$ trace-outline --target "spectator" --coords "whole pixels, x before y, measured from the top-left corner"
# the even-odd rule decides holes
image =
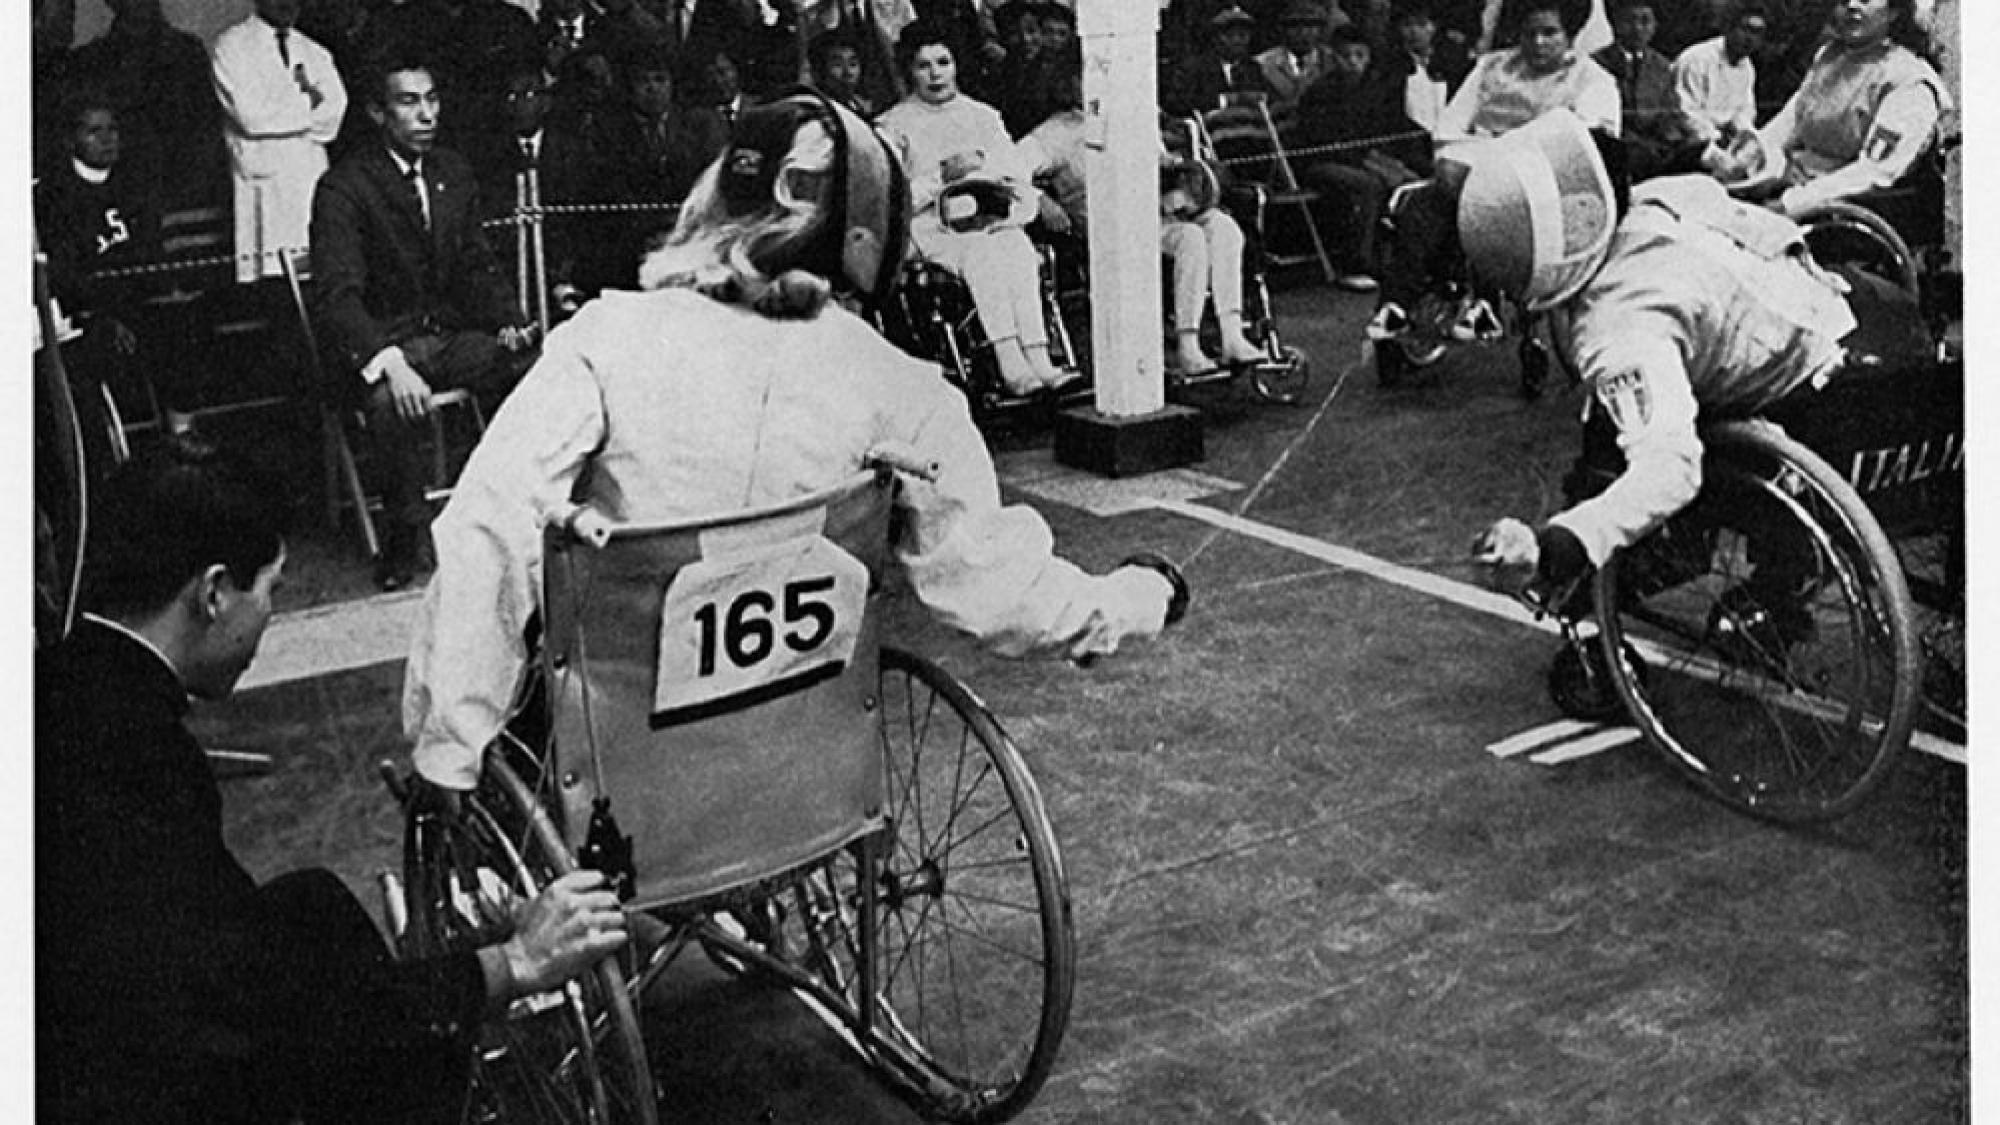
[[[725,127],[733,125],[734,120],[750,104],[742,89],[739,70],[729,53],[721,52],[712,57],[705,67],[703,79],[699,88],[706,93],[708,106],[714,110]]]
[[[222,105],[232,161],[238,281],[247,282],[282,275],[280,253],[306,249],[314,186],[328,165],[327,147],[337,137],[347,105],[346,91],[328,50],[293,28],[302,0],[254,0],[255,14],[223,30],[212,45],[212,77]]]
[[[1016,0],[1005,7],[1005,25],[1011,28],[1016,39],[1009,43],[989,89],[1010,137],[1022,137],[1058,108],[1049,95],[1069,55],[1050,48],[1044,28],[1045,5],[1031,0]]]
[[[1573,39],[1587,14],[1586,0],[1524,0],[1512,11],[1515,19],[1509,35],[1518,45],[1481,55],[1464,84],[1449,102],[1437,130],[1441,142],[1500,135],[1557,107],[1572,108],[1591,128],[1617,135],[1622,121],[1617,83],[1599,64],[1572,49]]]
[[[450,92],[452,111],[447,123],[448,138],[464,148],[478,143],[475,138],[508,131],[507,112],[503,103],[508,76],[520,60],[534,58],[538,48],[535,22],[524,10],[505,0],[444,0],[448,18],[443,35],[446,47],[431,60],[439,71],[441,87]]]
[[[1062,58],[1080,50],[1077,43],[1076,15],[1072,8],[1054,0],[1045,0],[1038,5],[1043,49],[1053,57]]]
[[[1702,145],[1687,126],[1676,102],[1671,62],[1650,45],[1658,27],[1654,0],[1612,0],[1610,9],[1615,42],[1595,53],[1593,59],[1617,80],[1621,110],[1621,133],[1626,147],[1628,172],[1635,183],[1659,175],[1698,171]]]
[[[508,126],[504,133],[487,137],[480,148],[468,153],[480,178],[481,198],[487,218],[512,214],[518,205],[524,172],[535,171],[541,206],[558,208],[606,202],[602,159],[587,137],[570,122],[552,117],[550,86],[539,64],[531,59],[520,59],[509,74],[503,96]],[[618,241],[626,226],[616,215],[557,213],[544,215],[541,228],[545,278],[553,306],[560,312],[571,311],[584,297],[619,280]]]
[[[68,167],[51,170],[36,182],[34,208],[39,244],[47,256],[50,293],[82,332],[81,339],[64,351],[73,375],[95,383],[121,384],[137,362],[149,364],[151,387],[159,392],[165,427],[176,432],[190,428],[198,401],[200,366],[189,362],[179,315],[157,315],[142,303],[139,277],[106,277],[101,274],[159,261],[159,205],[154,178],[124,154],[124,132],[111,95],[101,87],[83,84],[67,95],[62,114],[71,123]]]
[[[830,98],[866,119],[873,119],[877,108],[866,94],[867,82],[864,70],[864,51],[857,37],[844,27],[818,35],[808,50],[814,84]]]
[[[597,18],[596,10],[581,0],[543,0],[537,13],[537,35],[541,45],[544,71],[551,82],[560,83],[564,78],[569,60],[592,32]]]
[[[901,353],[829,292],[867,308],[883,295],[901,263],[905,197],[896,161],[865,123],[809,94],[756,108],[740,117],[730,152],[703,176],[669,241],[642,266],[642,293],[605,295],[552,335],[542,359],[487,431],[438,525],[445,564],[428,590],[405,675],[404,714],[419,774],[446,789],[468,789],[476,780],[480,750],[497,731],[528,655],[522,634],[535,608],[542,531],[575,499],[620,522],[677,521],[797,497],[847,478],[881,444],[901,445],[941,466],[935,481],[909,481],[898,492],[892,556],[903,578],[934,617],[1003,653],[1110,654],[1127,641],[1154,636],[1185,602],[1185,588],[1164,564],[1140,563],[1094,577],[1053,554],[1048,526],[1027,507],[1002,508],[991,464],[962,394],[939,378],[936,366]],[[949,57],[941,39],[923,47]]]
[[[128,159],[162,177],[156,194],[163,206],[219,203],[225,193],[228,163],[206,51],[198,37],[168,25],[158,0],[109,0],[113,19],[104,34],[76,50],[70,71],[74,80],[96,83],[108,91],[119,119],[130,134]]]
[[[1319,190],[1338,217],[1330,240],[1344,267],[1335,280],[1338,287],[1359,293],[1377,290],[1375,233],[1391,191],[1430,173],[1430,139],[1404,112],[1403,89],[1391,73],[1373,68],[1371,45],[1358,26],[1337,28],[1325,50],[1330,59],[1327,73],[1306,92],[1299,105],[1293,139],[1300,149],[1334,149],[1308,158],[1300,172],[1302,182]]]
[[[362,0],[304,0],[295,29],[325,47],[332,56],[344,88],[359,88],[365,80],[366,59],[379,49],[376,43],[377,30],[373,10]],[[327,147],[329,162],[337,162],[360,143],[373,143],[374,130],[360,99],[350,98],[336,140]]]
[[[863,85],[858,90],[862,102],[879,110],[892,103],[898,96],[897,78],[893,61],[893,41],[903,28],[915,19],[909,0],[800,0],[800,23],[807,31],[809,41],[829,32],[838,31],[848,37],[859,53]]]
[[[1431,0],[1399,0],[1391,13],[1391,45],[1385,55],[1378,55],[1377,65],[1388,74],[1403,77],[1404,115],[1423,128],[1434,133],[1448,99],[1458,89],[1472,66],[1461,42],[1440,36],[1435,7]]]
[[[1927,45],[1914,20],[1914,0],[1843,0],[1832,17],[1832,40],[1820,50],[1798,91],[1757,134],[1769,165],[1758,178],[1780,190],[1774,205],[1791,217],[1821,203],[1881,191],[1901,181],[1933,141],[1941,114],[1952,104],[1941,78],[1920,53]]]
[[[1768,18],[1761,0],[1739,0],[1724,35],[1692,45],[1682,52],[1673,63],[1676,103],[1694,137],[1708,147],[1704,161],[1712,166],[1715,159],[1733,147],[1738,137],[1754,129],[1756,122],[1756,57],[1768,33]]]
[[[1325,53],[1321,45],[1327,17],[1323,8],[1313,0],[1292,0],[1286,6],[1281,26],[1282,43],[1257,54],[1256,61],[1271,92],[1272,112],[1283,115],[1294,109],[1304,92],[1325,73],[1326,66]]]
[[[1022,229],[1035,213],[1035,191],[997,111],[958,93],[955,62],[944,29],[917,22],[907,27],[898,42],[898,58],[912,93],[883,114],[877,123],[896,151],[910,180],[912,213],[909,236],[916,253],[963,276],[977,308],[1002,379],[1011,392],[1024,395],[1063,385],[1080,376],[1051,363],[1041,303],[1037,256]]]
[[[701,70],[717,53],[730,53],[734,57],[743,50],[750,25],[741,0],[666,0],[664,23],[665,42],[675,67],[675,77],[687,83],[691,91],[701,79]]]
[[[324,178],[315,194],[312,219],[316,285],[314,316],[339,380],[332,393],[357,402],[369,413],[368,433],[383,482],[386,530],[375,578],[384,591],[407,587],[419,570],[428,520],[420,426],[428,419],[434,390],[469,388],[490,406],[497,405],[529,362],[532,335],[479,225],[479,193],[471,167],[459,154],[435,144],[440,103],[433,73],[419,60],[391,55],[367,86],[367,104],[381,143],[355,151]]]
[[[38,1119],[51,1125],[455,1121],[464,1099],[468,1063],[482,1014],[501,1011],[513,998],[553,989],[625,943],[624,922],[615,897],[593,871],[564,876],[515,912],[505,941],[413,963],[392,960],[367,912],[331,871],[312,868],[258,885],[230,851],[221,829],[221,797],[201,748],[183,723],[190,698],[225,699],[255,657],[286,562],[279,487],[210,449],[176,438],[154,453],[119,469],[96,500],[83,615],[67,639],[38,657],[35,678],[35,898],[37,931],[53,936],[36,947]]]
[[[653,44],[633,44],[623,65],[627,94],[625,106],[605,112],[591,141],[604,157],[609,195],[619,203],[670,204],[681,202],[703,170],[725,145],[728,131],[717,113],[707,106],[678,104],[675,95],[675,69],[670,59]],[[661,211],[637,214],[622,243],[623,256],[634,270],[644,242],[666,228]],[[628,276],[620,284],[631,284]]]
[[[1272,97],[1273,90],[1250,51],[1255,21],[1240,5],[1230,4],[1210,19],[1212,47],[1187,58],[1170,77],[1161,100],[1163,108],[1173,114],[1183,116],[1213,111],[1230,100]]]

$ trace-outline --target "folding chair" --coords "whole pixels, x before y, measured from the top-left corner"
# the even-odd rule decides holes
[[[349,422],[366,425],[359,411],[338,409],[327,400],[329,384],[305,292],[310,266],[303,251],[288,250],[281,254],[281,265],[304,346],[309,392],[317,405],[323,450],[326,508],[329,523],[337,526],[342,508],[352,509],[368,555],[372,558],[381,554],[380,538],[371,513],[371,500],[363,484],[347,427]],[[430,419],[434,460],[434,480],[426,498],[434,501],[449,496],[451,477],[444,413],[450,407],[465,409],[471,421],[475,443],[485,430],[484,412],[471,392],[462,388],[433,392]]]
[[[1201,140],[1235,175],[1264,189],[1268,208],[1296,211],[1308,239],[1311,253],[1280,254],[1267,239],[1263,251],[1268,264],[1281,267],[1317,262],[1326,281],[1333,282],[1337,276],[1312,210],[1321,194],[1300,184],[1288,159],[1280,133],[1266,102],[1257,101],[1247,104],[1228,105],[1202,114],[1194,119],[1201,129]]]

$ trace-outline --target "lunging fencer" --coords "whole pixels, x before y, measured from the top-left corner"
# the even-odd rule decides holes
[[[670,237],[641,264],[639,293],[607,292],[551,333],[536,365],[497,414],[433,528],[439,560],[413,644],[404,691],[404,721],[420,776],[451,791],[474,787],[484,746],[500,732],[529,656],[524,632],[537,608],[542,529],[586,504],[615,522],[660,522],[727,513],[801,496],[840,481],[866,463],[870,450],[892,443],[939,467],[934,480],[903,480],[894,554],[918,598],[939,619],[1009,656],[1053,650],[1080,660],[1114,652],[1129,639],[1153,637],[1186,607],[1186,587],[1173,565],[1142,555],[1096,577],[1055,555],[1048,525],[1030,508],[1002,507],[993,466],[960,392],[937,376],[936,367],[896,350],[845,303],[875,304],[898,275],[908,223],[908,185],[889,145],[854,113],[813,92],[798,92],[742,113],[723,154],[698,180]]]

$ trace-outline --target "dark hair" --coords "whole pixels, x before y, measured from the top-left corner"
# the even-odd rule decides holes
[[[1622,11],[1635,8],[1644,8],[1656,11],[1660,6],[1658,0],[1610,0],[1607,6],[1607,17]]]
[[[165,607],[193,579],[220,563],[239,587],[248,590],[261,570],[280,556],[286,524],[285,490],[245,461],[201,439],[170,435],[162,443],[114,470],[95,498],[85,555],[83,604],[88,608],[115,613],[150,613]]]
[[[1431,0],[1397,0],[1391,11],[1390,18],[1391,25],[1417,19],[1423,19],[1435,24],[1437,20],[1435,7]]]
[[[1053,0],[1046,0],[1035,5],[1035,13],[1044,24],[1053,20],[1066,23],[1074,29],[1078,23],[1075,12],[1068,7]]]
[[[365,80],[364,105],[385,107],[388,83],[391,76],[400,73],[421,71],[429,75],[440,91],[444,83],[440,72],[428,54],[407,46],[386,48],[371,55],[363,69]]]
[[[957,46],[949,29],[941,23],[919,19],[906,26],[897,39],[895,53],[899,74],[907,77],[912,70],[916,56],[923,47],[936,45],[944,47],[953,54],[954,63],[963,62],[957,58]]]
[[[1547,11],[1555,13],[1566,34],[1573,39],[1579,34],[1590,15],[1590,0],[1509,0],[1501,15],[1500,24],[1504,37],[1510,42],[1518,43],[1521,28],[1531,14]]]
[[[1373,51],[1374,45],[1370,37],[1360,28],[1354,24],[1348,23],[1337,26],[1327,33],[1324,44],[1328,49],[1346,45],[1357,44],[1368,47]]]
[[[70,83],[62,91],[59,103],[61,123],[66,134],[71,133],[77,128],[85,112],[101,109],[110,111],[119,118],[122,126],[124,115],[120,112],[107,84],[98,81],[84,80]]]
[[[1764,19],[1768,25],[1770,21],[1768,5],[1762,0],[1735,0],[1729,9],[1727,18],[1723,25],[1725,30],[1733,27],[1745,19],[1753,16]]]
[[[1929,36],[1917,23],[1915,5],[1915,0],[1889,0],[1889,5],[1896,15],[1887,34],[1887,39],[1922,57],[1929,62],[1936,63],[1934,45]]]
[[[841,27],[817,35],[809,41],[807,49],[808,62],[816,79],[823,74],[832,51],[843,48],[853,50],[866,66],[866,60],[862,42],[858,36],[846,27]]]

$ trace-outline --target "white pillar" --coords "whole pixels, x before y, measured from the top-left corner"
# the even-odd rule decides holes
[[[1159,140],[1156,87],[1157,6],[1144,0],[1078,0],[1077,10],[1084,65],[1083,97],[1086,120],[1085,172],[1088,196],[1092,350],[1097,409],[1104,415],[1119,417],[1155,413],[1164,407],[1163,305],[1159,237]]]

